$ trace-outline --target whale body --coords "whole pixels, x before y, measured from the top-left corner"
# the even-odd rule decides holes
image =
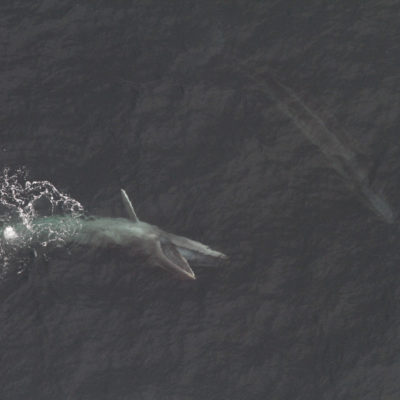
[[[94,248],[118,247],[127,250],[130,255],[135,256],[141,255],[145,257],[147,263],[163,268],[181,278],[195,280],[196,276],[188,262],[192,262],[202,266],[214,265],[219,261],[227,258],[225,254],[214,250],[199,242],[167,232],[156,226],[139,220],[131,203],[125,191],[121,189],[122,200],[129,218],[91,217],[82,219],[68,216],[53,216],[34,219],[29,225],[21,224],[4,227],[2,234],[2,239],[11,244],[23,246],[51,241],[51,237],[64,231],[63,243],[73,243]],[[37,254],[35,249],[33,254]]]

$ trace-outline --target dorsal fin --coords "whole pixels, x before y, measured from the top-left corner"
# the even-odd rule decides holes
[[[122,201],[128,214],[129,218],[136,222],[139,222],[139,220],[136,214],[132,204],[127,194],[124,189],[121,189],[121,191]]]

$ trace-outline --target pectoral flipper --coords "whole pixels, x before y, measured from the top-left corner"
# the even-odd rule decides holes
[[[129,218],[135,222],[139,222],[139,220],[134,209],[132,204],[127,194],[124,189],[121,189],[121,191],[122,201],[128,214]]]

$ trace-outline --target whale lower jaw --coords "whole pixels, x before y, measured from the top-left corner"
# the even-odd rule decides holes
[[[157,243],[157,259],[159,266],[173,273],[179,277],[183,279],[195,280],[196,277],[188,262],[186,258],[182,256],[177,247],[168,241],[161,241]]]

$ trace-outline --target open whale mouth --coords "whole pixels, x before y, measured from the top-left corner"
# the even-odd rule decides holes
[[[173,273],[183,279],[195,280],[196,277],[185,257],[182,256],[175,245],[170,242],[158,242],[158,252],[160,264],[161,267]]]
[[[159,266],[173,273],[181,278],[186,279],[195,280],[196,277],[187,260],[205,266],[214,266],[216,261],[227,259],[226,255],[214,250],[199,242],[180,236],[169,233],[149,224],[140,221],[137,216],[132,204],[125,190],[121,189],[121,194],[123,203],[130,218],[137,227],[135,230],[137,236],[143,237],[147,235],[147,249],[152,255],[153,260]]]
[[[222,253],[213,250],[199,242],[195,241],[179,236],[168,233],[164,233],[166,237],[157,242],[157,252],[159,264],[161,267],[177,275],[181,278],[195,280],[196,277],[194,272],[188,262],[194,263],[199,266],[209,266],[214,267],[219,265],[221,261],[227,260],[227,256]]]

